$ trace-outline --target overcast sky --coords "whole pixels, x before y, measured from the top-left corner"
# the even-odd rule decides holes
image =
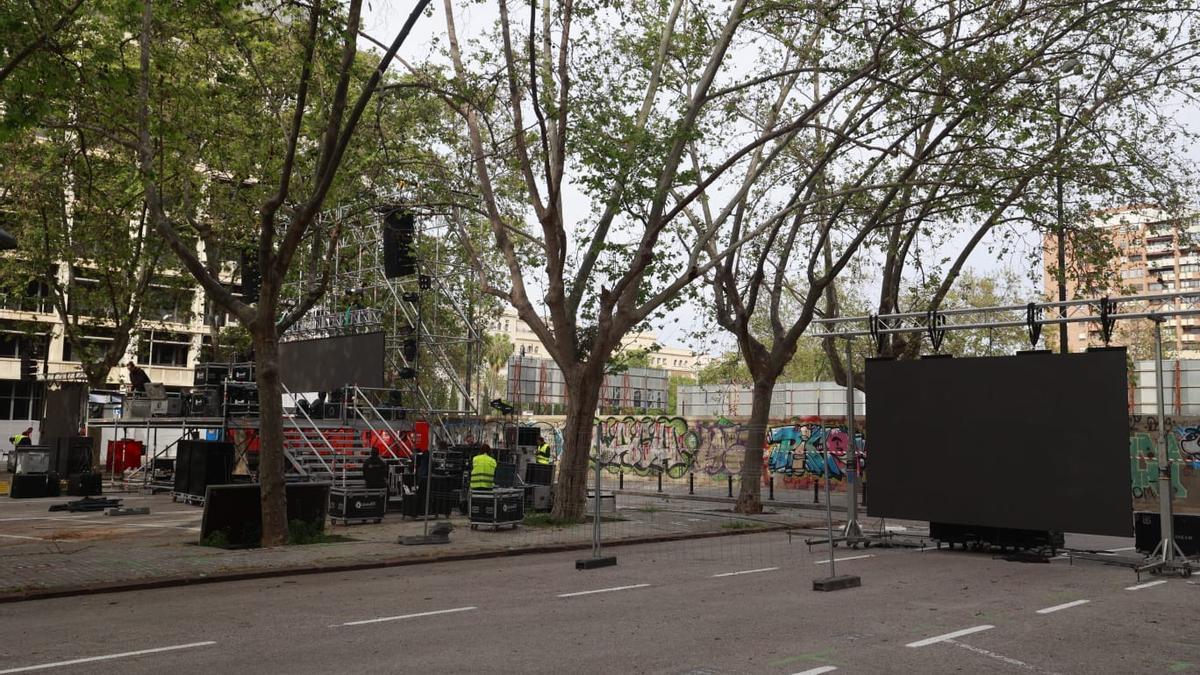
[[[1015,277],[1027,280],[1025,291],[1030,300],[1039,299],[1041,286],[1040,271],[1030,266],[1030,255],[1037,255],[1041,243],[1040,234],[1031,231],[1021,234],[1016,245],[1001,258],[993,249],[998,239],[990,235],[972,254],[967,265],[978,273],[989,274],[1005,270],[1013,272]],[[687,346],[700,351],[718,352],[733,348],[733,338],[719,333],[705,345],[688,338],[697,326],[698,317],[706,316],[698,307],[686,307],[677,311],[655,327],[663,343]],[[445,23],[442,2],[434,2],[432,16],[421,17],[409,39],[400,51],[398,56],[410,63],[417,63],[435,56],[445,47]],[[363,29],[370,35],[383,42],[390,42],[401,27],[414,4],[400,0],[368,0]],[[497,20],[496,4],[492,1],[480,4],[460,2],[455,4],[455,21],[462,41],[480,33]],[[926,252],[926,260],[936,260],[956,254],[971,234],[965,231],[941,248]],[[1193,129],[1200,129],[1200,110],[1191,105],[1179,105],[1177,118],[1183,120]],[[862,279],[869,294],[877,295],[877,285],[873,279]],[[1185,150],[1192,161],[1200,161],[1200,148],[1194,147]],[[1036,278],[1029,281],[1032,269]]]

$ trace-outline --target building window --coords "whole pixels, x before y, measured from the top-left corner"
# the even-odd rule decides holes
[[[0,420],[31,420],[40,419],[42,402],[41,387],[39,383],[4,380],[0,380]]]
[[[191,340],[189,336],[185,334],[159,331],[148,331],[143,334],[139,343],[138,358],[141,363],[155,366],[178,367],[186,367]]]
[[[33,313],[51,313],[55,311],[51,297],[51,292],[49,286],[43,282],[34,280],[28,283],[23,293],[0,296],[0,308]]]
[[[85,331],[79,339],[80,348],[93,353],[93,358],[98,358],[114,339],[115,331],[107,328],[83,326],[80,330]],[[68,339],[64,343],[63,360],[77,362],[81,361],[80,355],[72,341]]]

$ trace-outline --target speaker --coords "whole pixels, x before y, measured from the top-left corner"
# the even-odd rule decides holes
[[[14,499],[47,497],[48,481],[46,474],[18,474],[12,476],[9,496]]]
[[[234,447],[232,443],[217,441],[193,440],[180,440],[177,450],[175,478],[175,491],[191,495],[204,495],[208,485],[229,483],[234,463]]]
[[[383,253],[385,273],[386,278],[395,278],[415,274],[416,259],[412,254],[412,245],[415,238],[415,221],[413,215],[397,208],[390,211],[384,218],[383,239]]]
[[[256,251],[242,251],[240,261],[242,282],[241,280],[243,300],[250,304],[256,303],[259,293],[261,280],[258,255]]]
[[[1173,519],[1174,527],[1173,531],[1176,542],[1185,556],[1191,556],[1200,555],[1200,515],[1175,514]],[[1151,512],[1138,512],[1134,514],[1135,520],[1135,546],[1138,551],[1149,553],[1155,549],[1161,540],[1161,517],[1159,513]]]
[[[94,473],[90,472],[77,473],[71,474],[68,478],[68,487],[67,494],[70,496],[84,496],[84,497],[102,494],[102,474]]]
[[[51,461],[51,470],[62,476],[69,476],[73,474],[91,470],[92,464],[93,439],[89,437],[62,437],[51,440],[50,444],[52,456]]]

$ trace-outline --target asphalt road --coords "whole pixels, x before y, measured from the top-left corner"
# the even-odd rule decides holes
[[[862,575],[862,588],[830,593],[812,592],[811,579],[827,574],[826,553],[787,541],[783,534],[765,533],[698,542],[617,548],[619,566],[589,571],[574,570],[575,554],[551,554],[38,601],[0,606],[0,672],[163,673],[566,673],[1039,673],[1141,673],[1200,672],[1200,587],[1178,577],[1140,588],[1130,569],[1060,559],[1046,565],[1010,562],[986,554],[929,550],[838,550],[837,572]]]

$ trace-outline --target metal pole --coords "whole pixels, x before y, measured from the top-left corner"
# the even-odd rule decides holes
[[[593,537],[593,558],[601,558],[601,496],[600,492],[601,480],[600,441],[600,430],[598,427],[595,434],[595,447],[596,451],[595,460],[594,510]]]
[[[1067,286],[1066,281],[1066,272],[1064,200],[1064,189],[1061,168],[1061,157],[1056,161],[1055,184],[1056,201],[1057,277],[1058,300],[1061,304],[1066,301]],[[1059,81],[1055,79],[1055,125],[1054,130],[1056,148],[1061,137],[1061,91]],[[1065,324],[1059,328],[1059,352],[1065,354],[1069,352],[1068,331]],[[1059,317],[1066,320],[1067,314],[1067,309],[1065,305],[1059,305]]]
[[[852,349],[852,339],[847,337],[845,354],[846,368],[846,407],[849,461],[847,463],[847,520],[843,533],[846,538],[853,540],[861,537],[862,533],[857,518],[857,470],[858,458],[857,449],[854,441],[855,429],[855,416],[854,373]],[[829,465],[826,469],[827,478],[829,473]],[[827,493],[830,498],[832,493]]]
[[[1155,318],[1155,364],[1156,370],[1157,424],[1162,438],[1158,455],[1159,473],[1158,486],[1160,505],[1160,529],[1161,539],[1159,546],[1162,552],[1162,561],[1168,563],[1174,561],[1175,545],[1173,534],[1173,518],[1171,498],[1171,461],[1169,457],[1169,432],[1165,423],[1165,390],[1163,376],[1162,337],[1161,333],[1162,317]]]
[[[826,500],[828,542],[829,544],[829,559],[830,577],[836,576],[834,550],[834,537],[832,525],[831,504],[831,500]],[[824,470],[827,494],[829,494],[830,484],[830,479],[828,467],[828,451],[823,449],[822,453],[825,464]]]

